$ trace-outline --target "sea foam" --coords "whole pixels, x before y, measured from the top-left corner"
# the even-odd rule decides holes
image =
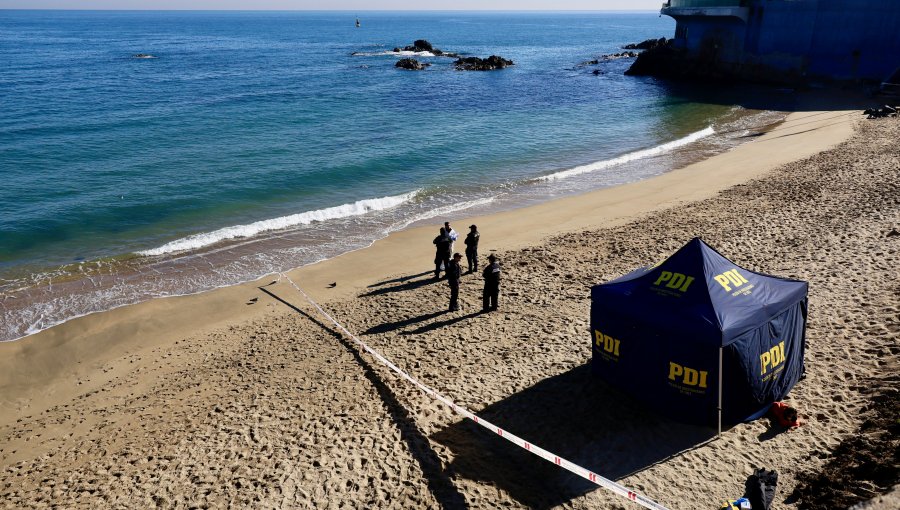
[[[684,137],[658,146],[629,153],[612,159],[604,160],[576,167],[537,178],[540,181],[550,181],[563,179],[608,168],[636,160],[665,153],[715,134],[715,130],[710,126],[703,130],[692,133]]]
[[[491,204],[498,197],[494,196],[490,196],[469,201],[460,202],[445,206],[432,208],[427,211],[405,219],[401,222],[392,226],[390,230],[392,231],[404,229],[414,223],[438,217],[444,217],[450,214],[475,207]]]
[[[427,51],[419,51],[421,52],[403,50],[395,52],[396,51],[386,50],[388,51],[370,52],[355,52],[350,55],[355,56],[363,56],[367,57],[376,56],[399,56],[408,57],[412,56],[425,57],[436,57],[434,53]]]
[[[153,256],[196,249],[211,245],[224,240],[250,237],[263,232],[283,229],[295,226],[309,224],[313,222],[344,218],[392,208],[402,204],[415,197],[419,189],[405,194],[372,199],[366,199],[343,205],[300,213],[256,222],[244,225],[238,225],[227,227],[207,233],[201,233],[178,239],[156,248],[137,252],[138,255]]]

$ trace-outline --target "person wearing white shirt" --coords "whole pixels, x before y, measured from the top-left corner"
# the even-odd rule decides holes
[[[455,242],[458,237],[458,233],[451,227],[449,222],[444,222],[444,226],[446,234],[451,240],[451,250],[450,248],[451,253],[454,253],[454,248]]]

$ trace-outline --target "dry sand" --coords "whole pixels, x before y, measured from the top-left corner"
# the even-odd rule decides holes
[[[781,477],[775,509],[798,506],[789,496],[799,473],[817,470],[838,444],[858,429],[871,400],[865,389],[896,371],[900,325],[900,236],[888,235],[900,227],[900,123],[895,119],[856,122],[848,112],[805,112],[791,115],[784,125],[728,153],[651,180],[506,213],[454,222],[457,229],[477,221],[483,234],[482,255],[496,248],[505,270],[500,312],[479,315],[480,283],[474,274],[464,277],[461,312],[445,314],[448,287],[428,281],[435,227],[398,232],[368,248],[290,273],[354,332],[403,368],[457,401],[518,435],[648,495],[671,508],[717,508],[726,497],[739,497],[754,466],[776,469]],[[285,281],[262,288],[270,279],[194,296],[159,300],[78,319],[20,341],[0,345],[0,507],[105,507],[514,508],[635,508],[631,504],[505,444],[455,415],[341,339]],[[810,281],[808,376],[790,394],[807,423],[798,430],[780,433],[763,420],[734,427],[705,445],[709,432],[662,419],[589,377],[588,287],[666,256],[697,235],[746,268]]]

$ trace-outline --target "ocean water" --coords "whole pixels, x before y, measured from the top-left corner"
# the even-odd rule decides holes
[[[533,13],[0,11],[0,341],[16,339],[78,316],[162,296],[195,293],[303,265],[365,246],[401,228],[531,204],[556,197],[647,178],[733,147],[753,128],[776,121],[778,113],[751,111],[676,90],[652,78],[624,77],[630,58],[584,64],[627,43],[673,34],[674,22],[655,13]],[[455,71],[450,58],[415,55],[432,66],[420,72],[396,69],[394,47],[411,44],[424,38],[442,50],[477,56],[500,55],[516,62],[512,68],[489,72]]]

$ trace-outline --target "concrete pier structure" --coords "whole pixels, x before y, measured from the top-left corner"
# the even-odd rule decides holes
[[[662,5],[661,13],[676,19],[675,37],[672,46],[688,59],[713,68],[720,74],[758,81],[787,82],[819,80],[884,81],[900,67],[900,0],[669,0]]]

